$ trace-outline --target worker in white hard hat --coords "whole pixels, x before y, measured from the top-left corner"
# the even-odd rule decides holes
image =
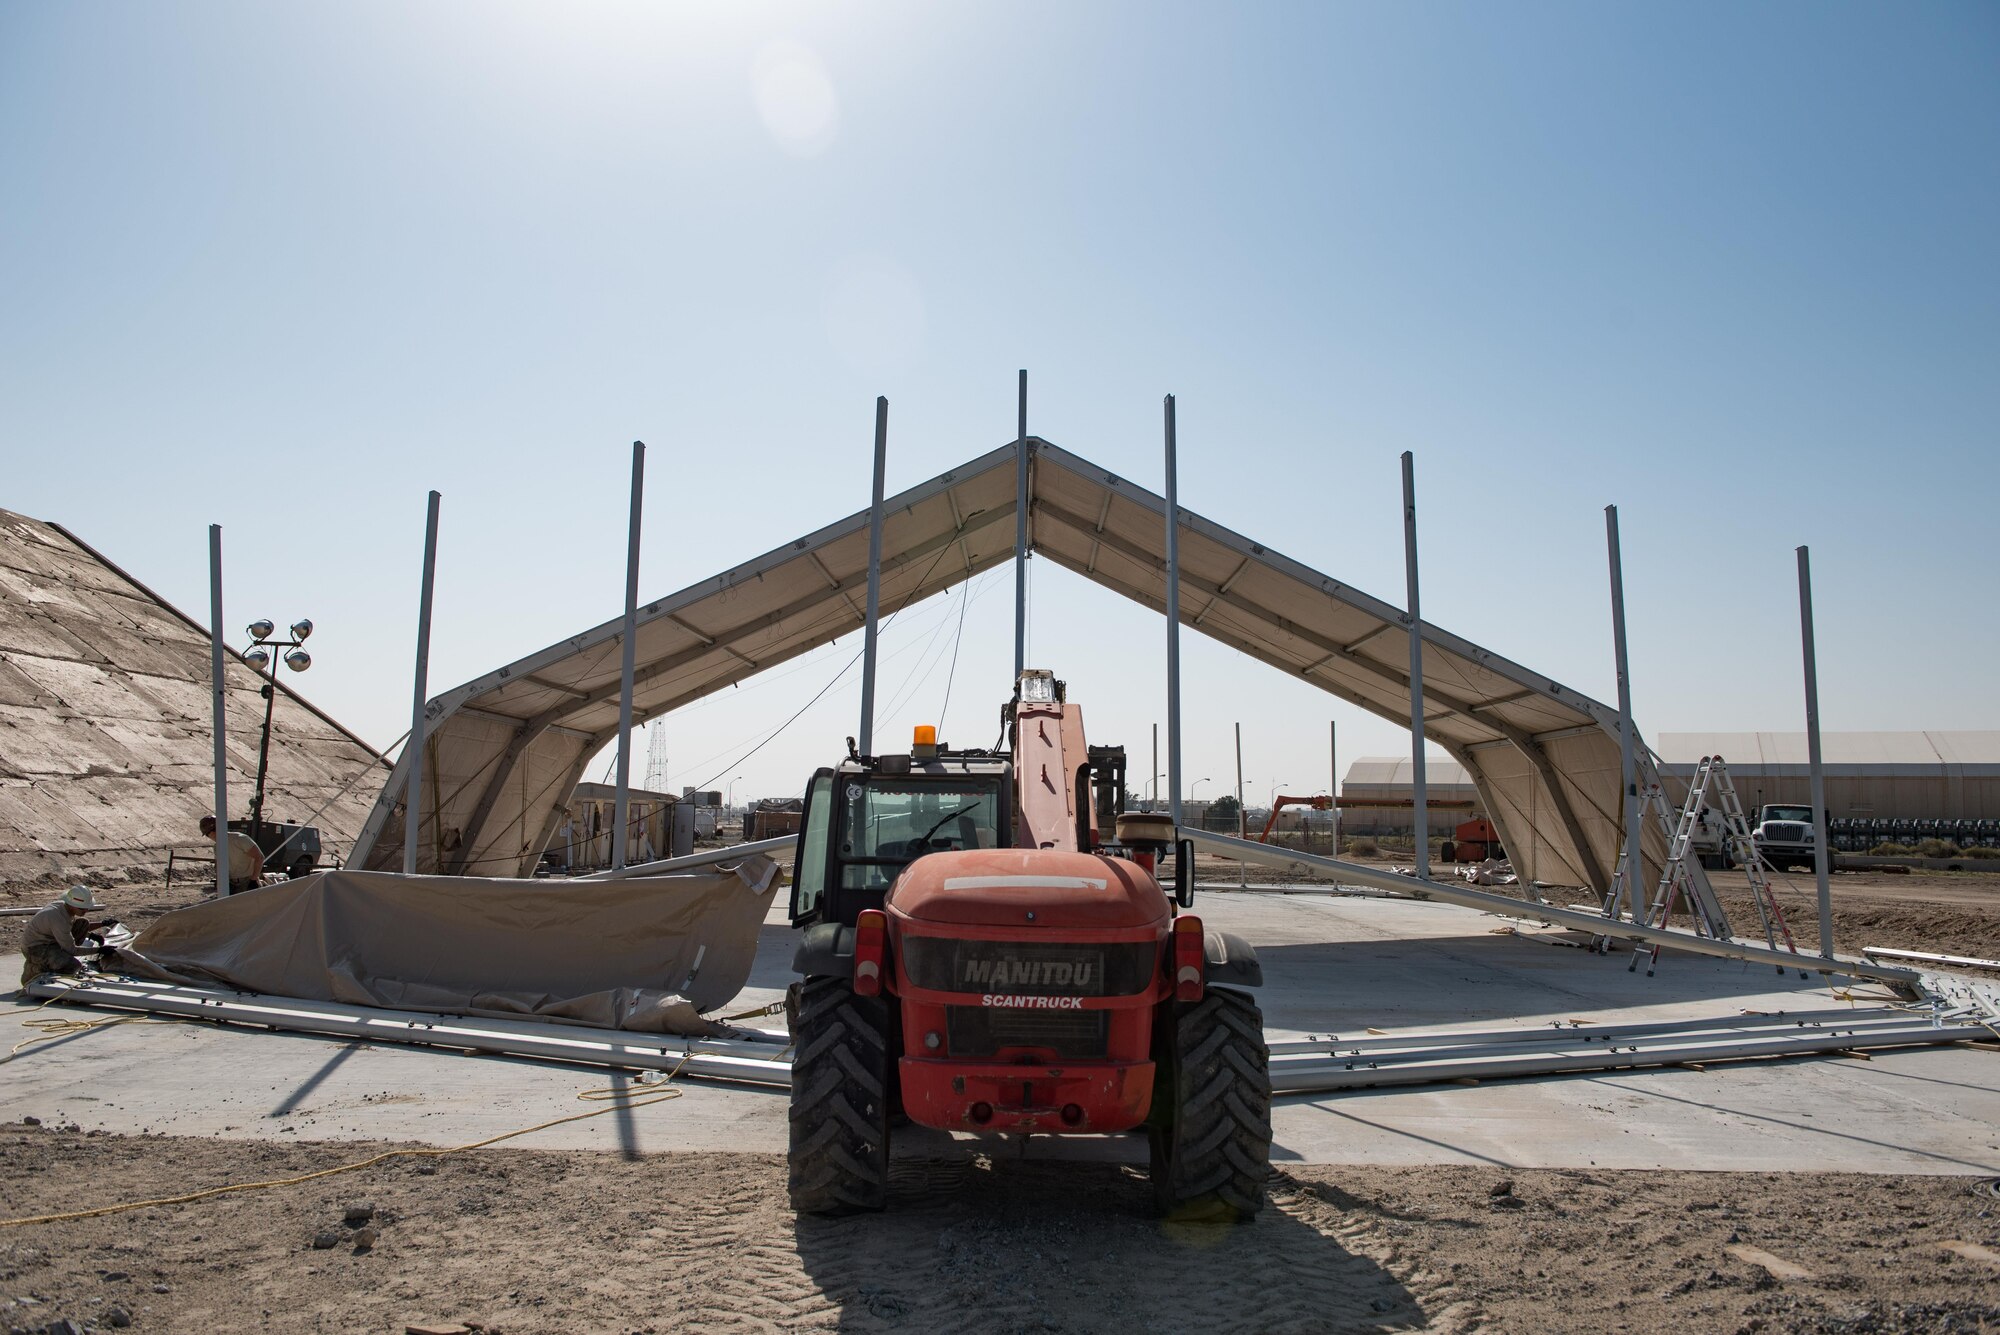
[[[228,837],[228,881],[231,894],[260,886],[265,854],[250,835],[238,830],[230,830]],[[215,837],[217,822],[213,815],[204,815],[199,822],[200,833],[210,841]]]
[[[45,974],[64,974],[80,971],[79,954],[101,949],[101,937],[96,934],[102,925],[91,923],[86,915],[101,908],[91,887],[79,884],[74,886],[56,901],[46,906],[29,919],[23,938],[22,986]]]

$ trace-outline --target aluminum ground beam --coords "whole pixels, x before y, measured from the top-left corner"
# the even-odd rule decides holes
[[[112,1009],[182,1017],[232,1025],[487,1054],[521,1056],[618,1069],[659,1070],[710,1080],[790,1087],[790,1060],[783,1035],[767,1035],[762,1040],[708,1039],[604,1029],[545,1021],[499,1019],[395,1010],[95,975],[85,979],[45,977],[23,989],[30,997]]]
[[[1417,1034],[1328,1043],[1319,1050],[1287,1051],[1299,1045],[1273,1044],[1270,1068],[1273,1093],[1331,1092],[1343,1089],[1487,1079],[1956,1043],[1984,1030],[1919,1013],[1884,1008],[1833,1015],[1761,1017],[1756,1023],[1697,1022],[1616,1028],[1592,1026],[1454,1034]]]
[[[1724,1016],[1703,1020],[1643,1024],[1525,1027],[1497,1030],[1397,1033],[1276,1039],[1270,1044],[1272,1088],[1278,1094],[1323,1093],[1365,1087],[1424,1084],[1955,1043],[1988,1033],[1980,1007],[1966,1006],[1954,1011],[1894,1007]],[[44,977],[25,990],[37,999],[237,1026],[426,1047],[452,1052],[518,1056],[616,1070],[656,1070],[687,1078],[782,1089],[791,1085],[790,1049],[781,1034],[750,1030],[756,1037],[709,1039],[606,1030],[547,1021],[493,1019],[392,1010],[100,976],[79,978]]]
[[[1920,975],[1914,970],[1875,963],[1794,953],[1733,939],[1702,937],[1686,931],[1610,919],[1595,913],[1528,902],[1466,885],[1404,876],[1379,867],[1274,847],[1190,827],[1180,827],[1176,838],[1192,841],[1196,851],[1279,868],[1306,868],[1326,873],[1342,881],[1432,899],[1530,921],[1544,922],[1607,938],[1656,943],[1695,953],[1793,968],[1810,966],[1815,972],[1838,974],[1884,983],[1914,997],[1920,990]]]

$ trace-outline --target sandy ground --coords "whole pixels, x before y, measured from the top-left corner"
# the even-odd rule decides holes
[[[1153,1220],[1144,1173],[1118,1164],[1023,1161],[1006,1149],[971,1163],[899,1162],[892,1212],[860,1220],[796,1220],[786,1207],[781,1156],[687,1152],[644,1156],[504,1148],[389,1163],[313,1182],[67,1223],[0,1228],[0,1331],[158,1330],[163,1331],[402,1331],[415,1324],[509,1332],[660,1331],[690,1329],[913,1331],[1537,1331],[2000,1332],[2000,1198],[1988,1178],[1289,1165],[1272,1180],[1272,1207],[1245,1228],[1172,1228]],[[0,1126],[0,1215],[10,1218],[255,1181],[349,1163],[385,1148],[378,1143],[292,1144],[90,1134],[43,1127]],[[1835,925],[1842,950],[1875,944],[1992,955],[2000,936],[2000,877],[1935,874],[1839,877]],[[136,926],[199,897],[197,886],[113,888],[116,915]],[[1816,940],[1808,881],[1784,899],[1800,937]],[[372,1247],[343,1218],[350,1204],[374,1207]],[[0,919],[0,948],[17,940],[21,919]],[[1746,899],[1730,905],[1740,925],[1756,921]],[[4,903],[39,903],[49,892],[26,890]]]
[[[643,1157],[503,1148],[389,1163],[314,1182],[66,1223],[0,1229],[0,1331],[328,1331],[400,1331],[417,1324],[507,1332],[662,1331],[688,1329],[914,1331],[1441,1331],[2000,1332],[2000,1187],[1988,1179],[1812,1174],[1770,1175],[1288,1165],[1272,1182],[1272,1208],[1243,1228],[1168,1227],[1153,1219],[1143,1172],[1116,1164],[1027,1162],[1002,1154],[968,1163],[899,1162],[894,1207],[885,1217],[797,1221],[786,1207],[782,1157],[686,1152]],[[96,1134],[0,1126],[0,1214],[9,1218],[255,1181],[349,1163],[385,1147],[375,1144],[278,1144]],[[2000,951],[2000,876],[1850,873],[1834,880],[1837,948],[1885,945],[1992,957]],[[111,911],[135,928],[201,897],[200,886],[137,883],[109,889]],[[1793,877],[1780,896],[1801,943],[1817,942],[1810,878]],[[1757,922],[1739,873],[1715,876],[1740,931]],[[362,1202],[374,1208],[372,1247],[342,1217]],[[10,887],[0,906],[46,903],[48,888]],[[0,951],[17,947],[23,918],[0,918]],[[1214,864],[1200,879],[1233,880],[1235,864]]]
[[[890,1212],[845,1220],[797,1220],[785,1206],[783,1160],[769,1155],[679,1154],[630,1160],[613,1155],[493,1149],[438,1158],[401,1159],[338,1177],[74,1222],[0,1229],[0,1324],[11,1332],[88,1330],[397,1332],[418,1324],[510,1333],[694,1329],[904,1331],[1548,1331],[1978,1332],[2000,1330],[2000,1204],[1989,1179],[1672,1173],[1507,1172],[1489,1168],[1292,1167],[1272,1178],[1270,1207],[1249,1226],[1169,1226],[1152,1219],[1143,1173],[1114,1165],[986,1159],[960,1164],[899,1162]],[[17,1125],[0,1128],[0,1213],[8,1218],[307,1172],[361,1158],[359,1148],[103,1136]],[[355,1205],[372,1209],[373,1245],[345,1218]]]
[[[1905,876],[1861,871],[1836,873],[1831,882],[1836,952],[1853,955],[1868,945],[1990,959],[2000,958],[2000,874],[1979,872],[1914,872]],[[1818,950],[1817,892],[1812,876],[1795,873],[1772,876],[1780,907],[1801,949]],[[1737,934],[1753,940],[1761,934],[1761,922],[1742,871],[1710,871]],[[1238,864],[1205,856],[1198,861],[1198,880],[1226,886],[1239,877]],[[1304,882],[1273,868],[1249,867],[1245,878],[1250,885]],[[1396,858],[1361,858],[1366,862],[1397,866]],[[1677,926],[1690,926],[1684,913],[1674,919]]]
[[[2000,960],[2000,874],[1927,872],[1898,876],[1870,872],[1843,872],[1830,881],[1836,952],[1857,955],[1867,945]],[[1817,891],[1812,876],[1796,874],[1774,878],[1775,895],[1795,938],[1807,949],[1818,949]],[[1742,871],[1710,872],[1737,934],[1755,937],[1762,929]]]
[[[98,898],[106,910],[92,915],[93,920],[116,918],[137,931],[165,912],[197,903],[203,896],[201,886],[177,880],[170,889],[159,884],[145,883],[99,888]],[[0,909],[37,908],[58,898],[65,887],[12,885],[0,888]],[[10,914],[0,918],[0,953],[18,952],[27,917]],[[14,978],[0,979],[0,988],[13,986]]]

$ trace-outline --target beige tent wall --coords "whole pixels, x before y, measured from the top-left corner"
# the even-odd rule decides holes
[[[732,868],[609,881],[574,879],[545,882],[464,877],[407,877],[347,870],[322,872],[173,911],[144,928],[126,953],[125,969],[141,977],[339,1003],[464,1015],[543,1018],[602,1027],[689,1034],[714,1032],[700,1014],[720,1008],[739,992],[750,972],[762,923],[780,879],[773,861],[755,856]]]
[[[1931,730],[1915,731],[1824,732],[1822,739],[1827,806],[1830,818],[1856,816],[1874,819],[2000,819],[2000,730]],[[1701,756],[1719,755],[1725,758],[1740,799],[1749,809],[1763,803],[1810,803],[1808,756],[1804,733],[1674,733],[1661,735],[1659,746],[1670,795],[1682,796]]]

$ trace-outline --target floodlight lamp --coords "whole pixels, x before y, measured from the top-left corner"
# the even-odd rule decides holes
[[[1023,702],[1038,703],[1053,703],[1055,699],[1055,684],[1052,671],[1043,669],[1028,669],[1023,671],[1020,683],[1020,697]]]
[[[247,652],[244,656],[246,662],[259,672],[264,672],[269,668],[271,657],[268,651],[261,647],[256,647]]]
[[[285,654],[284,659],[285,665],[296,673],[302,673],[310,668],[312,661],[311,657],[303,648],[294,648]]]
[[[301,619],[291,624],[289,629],[291,636],[296,640],[303,641],[309,638],[314,628],[313,622],[309,619]]]
[[[254,641],[268,640],[275,633],[275,625],[270,619],[260,619],[251,623],[246,629],[246,634]]]

